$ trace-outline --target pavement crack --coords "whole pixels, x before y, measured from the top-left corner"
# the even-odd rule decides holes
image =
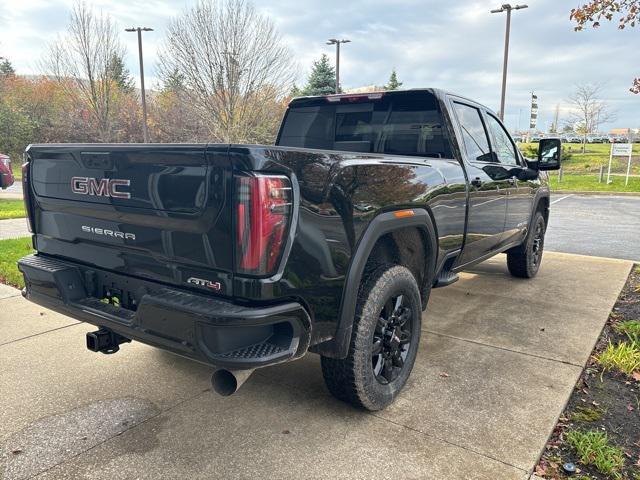
[[[577,367],[581,369],[584,368],[584,364],[579,364],[555,358],[551,358],[526,352],[520,351],[497,345],[490,344],[459,337],[452,335],[440,333],[432,330],[425,329],[424,332],[440,336],[470,343],[477,345],[493,348],[509,352],[526,356],[550,361],[558,363]]]
[[[79,321],[70,324],[44,331],[16,339],[4,343],[0,343],[0,347],[8,345],[28,339],[48,333],[60,330],[77,325],[83,323]]]

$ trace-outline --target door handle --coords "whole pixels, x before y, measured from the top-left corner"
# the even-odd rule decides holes
[[[483,182],[482,181],[479,177],[477,177],[473,179],[472,178],[471,185],[477,188],[479,188],[481,187]]]

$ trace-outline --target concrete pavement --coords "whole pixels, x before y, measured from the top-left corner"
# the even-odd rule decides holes
[[[602,328],[631,267],[631,262],[546,252],[539,276],[531,281],[513,279],[507,274],[503,255],[461,275],[459,283],[435,291],[423,320],[422,346],[407,388],[389,409],[372,414],[356,410],[332,398],[323,386],[318,357],[311,354],[299,361],[257,371],[234,397],[223,398],[211,393],[208,381],[212,368],[136,343],[124,345],[117,355],[93,354],[84,348],[84,333],[92,328],[28,303],[6,286],[0,290],[0,459],[0,475],[7,480],[42,474],[37,478],[267,478],[332,478],[527,479]]]
[[[18,218],[14,219],[0,220],[0,240],[12,238],[17,238],[26,236],[30,235],[27,226],[25,218]]]
[[[0,189],[0,199],[23,199],[22,181],[15,181],[12,186],[4,190]]]

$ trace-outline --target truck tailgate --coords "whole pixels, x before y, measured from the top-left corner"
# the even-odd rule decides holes
[[[196,282],[189,282],[190,278],[203,279],[218,287],[218,294],[231,295],[231,276],[233,251],[230,202],[232,174],[227,145],[104,145],[31,145],[26,152],[29,165],[27,189],[24,194],[30,194],[32,220],[38,252],[70,259],[116,272],[183,286],[203,287]]]

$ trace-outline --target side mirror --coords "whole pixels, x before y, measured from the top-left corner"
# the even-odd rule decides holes
[[[538,156],[536,164],[538,170],[556,170],[560,169],[562,149],[561,139],[557,138],[542,138],[539,143]]]

